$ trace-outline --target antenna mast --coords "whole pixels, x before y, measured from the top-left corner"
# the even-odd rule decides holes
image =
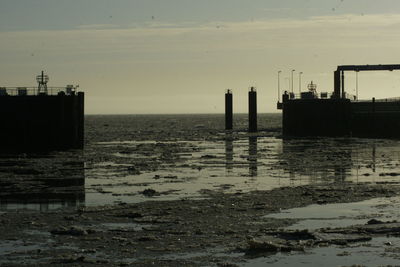
[[[41,74],[36,76],[36,80],[38,83],[38,95],[48,95],[47,84],[49,80],[49,76],[44,74],[44,71],[42,71]]]

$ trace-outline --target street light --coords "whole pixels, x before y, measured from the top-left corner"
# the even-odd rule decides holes
[[[356,100],[358,100],[358,72],[360,71],[356,71]]]
[[[288,88],[287,86],[288,90],[286,91],[290,92],[290,77],[285,77],[285,81],[287,81],[287,82]]]
[[[278,103],[280,100],[280,73],[283,72],[279,70],[278,73]]]
[[[293,84],[293,74],[295,70],[293,69],[292,68],[291,75],[291,91],[293,94],[293,87],[294,89]]]
[[[301,76],[303,73],[304,72],[299,72],[299,92],[301,96]]]

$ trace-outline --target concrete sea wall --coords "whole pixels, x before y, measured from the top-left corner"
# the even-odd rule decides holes
[[[0,151],[38,151],[55,150],[77,148],[83,148],[84,142],[84,93],[80,92],[72,95],[65,95],[63,94],[51,96],[50,95],[4,96],[0,96]]]
[[[303,99],[299,100],[289,100],[283,103],[283,135],[288,136],[347,136],[377,138],[400,138],[400,102],[377,102],[373,101],[357,102],[352,102],[347,99]]]

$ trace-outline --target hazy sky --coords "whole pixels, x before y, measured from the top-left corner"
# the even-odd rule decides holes
[[[234,89],[234,112],[247,112],[247,92],[249,86],[257,86],[259,112],[275,112],[277,97],[277,72],[282,69],[281,80],[282,91],[290,87],[290,70],[294,68],[294,88],[298,92],[299,82],[299,71],[303,71],[302,80],[303,90],[312,79],[318,86],[317,91],[333,91],[333,72],[337,65],[350,64],[381,64],[400,63],[400,0],[235,0],[0,0],[0,86],[35,86],[35,77],[43,68],[50,76],[49,86],[64,86],[69,83],[80,84],[80,88],[86,92],[86,113],[215,113],[224,111],[224,93],[227,88]],[[400,96],[400,72],[359,72],[359,98]],[[355,73],[349,73],[346,77],[347,92],[355,93]]]

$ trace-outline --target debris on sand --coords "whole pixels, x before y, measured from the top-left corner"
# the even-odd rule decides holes
[[[131,166],[127,168],[129,169],[128,170],[129,174],[134,175],[140,175],[141,173],[140,169],[135,166]]]
[[[150,188],[148,189],[144,189],[146,190],[142,191],[142,194],[148,197],[152,197],[156,195],[160,195],[159,194],[156,190]]]
[[[77,236],[81,236],[89,234],[87,233],[89,232],[81,228],[74,226],[68,229],[63,227],[62,227],[58,229],[54,229],[50,231],[51,234],[56,235],[64,235]]]
[[[218,157],[215,155],[210,155],[209,154],[201,156],[202,159],[214,159]]]
[[[372,219],[368,221],[367,223],[368,225],[377,224],[381,224],[385,222],[376,219]]]

